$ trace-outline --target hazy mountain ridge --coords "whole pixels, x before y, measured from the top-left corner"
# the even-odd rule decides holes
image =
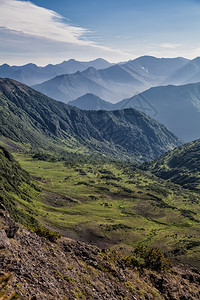
[[[94,67],[97,69],[101,69],[106,68],[112,65],[112,64],[103,59],[100,58],[95,60],[87,62],[83,62],[72,59],[63,62],[55,65],[51,64],[44,67],[40,67],[36,65],[31,63],[21,66],[12,66],[5,64],[0,66],[0,77],[5,78],[10,78],[19,81],[28,85],[38,84],[62,74],[70,74],[74,73],[78,71],[83,71],[89,67]]]
[[[162,83],[167,84],[174,84],[178,85],[192,83],[200,82],[200,57],[196,57],[195,59],[189,61],[179,69],[172,73],[170,77]]]
[[[174,85],[153,87],[135,96],[123,100],[115,104],[107,104],[107,102],[102,99],[97,101],[97,97],[95,95],[88,97],[88,94],[69,103],[69,104],[86,110],[93,109],[97,110],[101,109],[106,110],[114,110],[128,108],[134,108],[143,112],[155,119],[166,126],[171,131],[186,142],[200,138],[200,83],[196,83],[179,86],[172,86]]]
[[[56,147],[57,150],[63,147],[69,147],[77,151],[93,151],[110,156],[133,158],[137,161],[152,159],[172,148],[181,144],[181,141],[170,132],[162,125],[143,114],[133,109],[127,109],[120,111],[109,112],[107,111],[82,111],[49,98],[18,82],[8,79],[0,79],[0,86],[1,95],[0,100],[1,107],[0,118],[1,123],[0,134],[15,141],[31,145],[31,148],[47,148]]]
[[[161,59],[149,56],[144,56],[122,64],[116,64],[105,69],[97,70],[93,67],[91,67],[84,71],[73,74],[67,76],[67,81],[65,76],[59,76],[49,81],[33,86],[33,88],[49,96],[66,103],[75,99],[87,93],[92,93],[103,99],[114,103],[132,95],[143,91],[153,86],[159,85],[170,76],[170,74],[181,67],[186,64],[187,60],[182,58],[177,58]]]
[[[116,104],[114,108],[117,109],[128,107],[132,107],[143,111],[163,124],[170,130],[186,142],[194,140],[200,138],[200,83],[196,83],[179,86],[175,86],[171,85],[167,86],[154,87],[140,94],[128,99],[126,99]]]

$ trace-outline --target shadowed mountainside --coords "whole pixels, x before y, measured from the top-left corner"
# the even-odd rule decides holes
[[[8,79],[0,79],[0,119],[1,123],[0,134],[16,142],[22,143],[33,151],[41,149],[62,151],[67,150],[74,152],[85,152],[92,151],[112,157],[127,158],[138,161],[145,161],[156,157],[170,149],[181,144],[179,139],[162,125],[145,115],[133,109],[128,109],[110,112],[106,111],[82,111],[49,98],[34,90],[18,82]]]
[[[185,144],[184,145],[166,153],[156,160],[152,162],[144,164],[143,167],[144,169],[149,170],[157,176],[162,178],[171,180],[171,181],[184,187],[191,190],[198,191],[200,190],[200,140],[196,140],[196,141]]]

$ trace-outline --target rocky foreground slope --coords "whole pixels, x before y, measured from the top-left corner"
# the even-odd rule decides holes
[[[186,268],[180,267],[158,272],[154,270],[146,268],[137,268],[134,259],[114,251],[104,251],[88,244],[77,242],[67,238],[62,238],[53,243],[44,238],[38,237],[35,233],[15,224],[9,217],[5,210],[1,208],[0,213],[0,299],[112,299],[195,299],[199,299],[200,273],[195,269],[190,270]]]

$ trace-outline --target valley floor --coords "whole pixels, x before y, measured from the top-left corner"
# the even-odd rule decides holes
[[[179,186],[160,179],[149,173],[140,170],[133,165],[112,162],[108,163],[83,163],[77,162],[72,165],[66,161],[55,161],[55,162],[36,160],[30,156],[16,154],[15,157],[24,169],[31,173],[39,183],[42,193],[31,202],[21,201],[20,206],[28,211],[48,228],[60,231],[62,235],[79,241],[88,242],[103,248],[113,248],[128,253],[139,244],[149,246],[158,247],[175,262],[182,262],[190,264],[200,269],[200,208],[199,204],[200,196],[184,189]]]

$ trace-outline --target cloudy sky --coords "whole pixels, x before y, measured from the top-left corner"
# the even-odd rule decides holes
[[[0,0],[0,64],[6,63],[18,65],[32,62],[41,65],[60,62],[72,58],[85,61],[101,57],[113,62],[129,60],[142,55],[153,55],[159,57],[172,57],[183,56],[189,58],[200,56],[200,0],[105,0],[35,0],[31,1],[13,0]]]

